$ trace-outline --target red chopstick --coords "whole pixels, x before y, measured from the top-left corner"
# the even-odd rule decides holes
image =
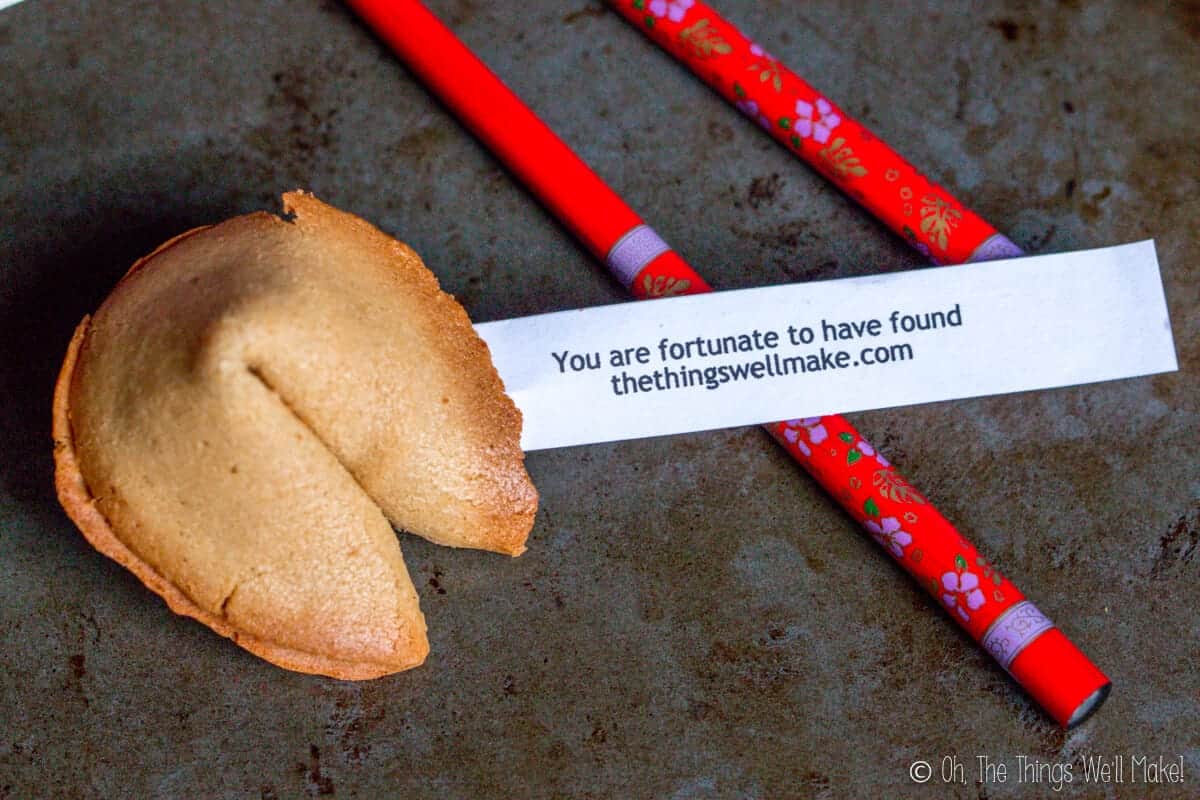
[[[997,230],[917,170],[888,145],[704,3],[693,0],[608,0],[609,5],[788,149],[854,199],[934,263],[949,264],[1021,256],[1020,249]]]
[[[952,264],[1020,256],[1023,252],[1004,235],[915,168],[886,143],[703,2],[696,0],[608,0],[609,5],[788,149],[845,192],[934,263]],[[863,524],[898,556],[896,537],[934,543],[940,565],[934,570],[908,569],[929,588],[987,650],[1065,727],[1079,723],[1102,703],[1111,687],[1109,680],[1026,600],[1018,599],[996,578],[997,572],[977,552],[965,553],[966,541],[940,514],[930,527],[924,518],[909,526],[907,516],[887,516]],[[807,447],[794,427],[775,425],[767,427],[793,457],[802,462],[828,489],[850,480],[835,455]],[[839,429],[843,420],[828,417],[808,421],[808,430]],[[896,497],[895,487],[879,472],[872,476],[883,496]],[[980,624],[960,618],[978,614]]]
[[[1002,575],[840,415],[771,423],[766,429],[907,570],[949,610],[953,619],[994,656],[1061,725],[1076,725],[1102,702],[1110,681]],[[639,299],[705,292],[712,289],[418,0],[349,0],[349,4],[452,111]],[[660,6],[669,21],[673,7],[683,6],[680,23],[694,4],[684,0],[634,0],[651,16]]]

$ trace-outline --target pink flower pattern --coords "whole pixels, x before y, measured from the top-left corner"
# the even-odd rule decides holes
[[[797,118],[794,124],[794,131],[803,138],[811,137],[814,141],[823,144],[827,142],[831,133],[841,122],[841,117],[833,112],[831,104],[825,98],[817,98],[816,106],[803,100],[797,100],[795,106]]]
[[[785,422],[786,428],[783,435],[789,443],[795,444],[800,451],[806,456],[811,456],[812,452],[808,445],[798,437],[801,429],[806,430],[810,443],[817,446],[828,438],[828,433],[820,417],[809,418],[789,420]]]
[[[968,610],[973,611],[978,609],[986,603],[986,597],[979,587],[979,578],[973,573],[968,571],[960,572],[945,572],[940,579],[944,591],[941,598],[947,608],[955,612],[964,621],[969,621],[970,617]]]
[[[799,424],[808,430],[812,444],[819,444],[826,440],[828,436],[827,430],[822,423],[822,418],[818,417],[800,419]]]
[[[859,439],[855,447],[864,455],[874,457],[879,464],[884,468],[891,466],[889,461],[881,454],[877,453],[867,441]]]
[[[772,61],[776,60],[774,57],[757,43],[751,43],[749,47],[749,52],[754,56],[766,58]]]
[[[651,0],[647,7],[650,13],[659,18],[666,17],[672,22],[680,22],[688,11],[694,4],[694,0]]]
[[[877,523],[873,520],[866,520],[863,524],[877,542],[888,550],[897,559],[903,558],[905,548],[914,541],[912,535],[901,529],[901,523],[894,517],[885,517]]]
[[[760,110],[758,103],[754,100],[747,99],[736,103],[736,106],[742,113],[758,122],[761,127],[768,130],[770,129],[770,121]]]

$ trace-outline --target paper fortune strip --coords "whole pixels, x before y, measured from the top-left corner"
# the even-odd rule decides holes
[[[755,424],[767,420],[802,417],[1066,386],[1173,371],[1177,363],[1154,245],[1148,241],[1108,248],[857,278],[739,290],[545,314],[477,325],[508,391],[524,415],[522,447],[533,450]]]

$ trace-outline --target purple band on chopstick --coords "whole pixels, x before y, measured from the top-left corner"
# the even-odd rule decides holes
[[[991,236],[976,248],[968,258],[968,262],[978,262],[1019,257],[1024,255],[1023,251],[1003,234],[998,233]]]
[[[1030,602],[1026,600],[1015,604],[998,617],[986,631],[981,643],[1007,671],[1013,661],[1025,648],[1041,634],[1054,627],[1053,622]]]
[[[642,224],[633,228],[621,237],[611,249],[605,259],[607,266],[626,288],[630,287],[636,277],[644,267],[656,258],[672,248],[649,226]]]

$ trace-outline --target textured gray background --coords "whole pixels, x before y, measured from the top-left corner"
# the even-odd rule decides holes
[[[860,414],[854,420],[1113,677],[1117,688],[1102,713],[1069,735],[1056,728],[758,429],[746,429],[538,453],[527,460],[543,502],[528,554],[518,559],[440,549],[406,535],[402,541],[428,619],[433,652],[423,669],[367,683],[342,683],[278,670],[169,610],[128,574],[89,548],[58,507],[52,489],[48,399],[70,330],[135,258],[178,231],[257,208],[276,208],[279,191],[304,186],[409,241],[478,321],[620,300],[621,291],[340,5],[330,2],[27,2],[0,13],[0,798],[401,796],[751,798],[885,796],[996,798],[1051,795],[1046,785],[913,786],[906,771],[913,758],[1026,756],[1077,764],[1085,754],[1183,755],[1188,784],[1170,788],[1069,786],[1060,797],[1196,797],[1200,792],[1198,384],[1199,8],[1196,3],[1009,2],[899,10],[890,4],[720,2],[722,11],[1032,253],[1156,238],[1183,371],[1176,374],[1031,394]],[[730,109],[614,14],[590,2],[501,4],[440,0],[434,10],[719,288],[864,274],[918,266],[917,255]]]

